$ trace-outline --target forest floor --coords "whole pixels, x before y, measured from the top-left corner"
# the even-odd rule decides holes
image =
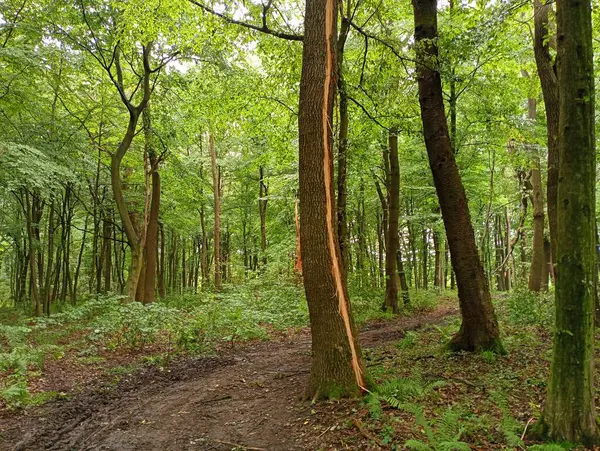
[[[551,354],[551,334],[549,324],[551,305],[543,298],[523,298],[497,297],[495,302],[508,354],[502,357],[491,353],[448,353],[442,345],[457,331],[460,323],[456,298],[441,298],[435,310],[416,312],[411,316],[367,321],[362,327],[360,338],[368,371],[377,387],[363,399],[313,403],[300,400],[308,375],[310,360],[310,334],[306,327],[273,334],[268,341],[254,340],[220,345],[213,357],[194,357],[186,353],[167,361],[142,359],[140,365],[127,365],[135,356],[123,354],[101,364],[123,364],[103,371],[93,365],[72,367],[68,356],[47,364],[41,377],[31,381],[33,391],[38,389],[64,391],[65,395],[48,403],[19,410],[0,409],[0,450],[248,450],[385,450],[418,449],[434,451],[442,449],[486,450],[507,449],[538,451],[576,449],[569,445],[538,445],[524,440],[526,430],[538,416],[544,399]]]
[[[181,358],[165,366],[147,365],[129,374],[122,374],[117,383],[106,378],[94,382],[82,393],[18,413],[6,411],[0,413],[0,449],[39,450],[71,449],[158,450],[229,450],[233,449],[296,450],[313,450],[341,444],[349,432],[340,426],[344,418],[353,417],[355,405],[347,401],[316,404],[300,401],[310,365],[310,335],[307,329],[289,335],[273,340],[221,348],[217,357],[195,358]],[[407,331],[419,329],[424,325],[441,324],[458,311],[454,302],[447,301],[434,311],[416,316],[370,322],[362,328],[361,341],[365,351],[401,339]],[[355,436],[351,449],[368,449],[370,440],[368,434]],[[46,380],[60,378],[60,371],[55,377],[49,370]]]

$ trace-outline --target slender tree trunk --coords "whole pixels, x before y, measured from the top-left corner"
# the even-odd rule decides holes
[[[537,292],[541,291],[543,283],[542,277],[545,270],[544,237],[544,204],[542,186],[541,173],[539,165],[539,160],[537,157],[535,160],[536,167],[532,168],[531,177],[532,186],[533,222],[532,255],[530,268],[529,281],[529,290]]]
[[[264,168],[260,165],[259,172],[259,211],[260,219],[261,241],[261,249],[263,270],[266,266],[267,262],[266,247],[267,249],[266,226],[266,218],[268,195],[268,188],[264,180]]]
[[[29,256],[30,278],[32,300],[34,305],[34,311],[36,318],[42,315],[41,305],[38,288],[38,282],[36,256],[36,247],[34,233],[34,228],[32,216],[32,204],[31,197],[28,191],[25,191],[25,203],[24,208],[25,212],[29,247]]]
[[[443,217],[453,265],[457,280],[462,318],[461,328],[449,343],[450,349],[475,351],[482,350],[504,351],[499,336],[499,328],[492,304],[488,284],[479,257],[465,191],[459,173],[449,136],[444,107],[440,74],[432,65],[436,64],[438,52],[437,45],[437,0],[413,0],[415,19],[415,37],[417,52],[417,70],[421,111],[426,147]]]
[[[43,287],[43,313],[49,316],[50,312],[51,290],[52,270],[53,266],[55,225],[54,217],[55,213],[54,208],[54,198],[50,204],[47,234],[47,259],[45,279]]]
[[[307,0],[306,5],[304,41],[300,93],[299,124],[299,185],[301,233],[304,285],[309,309],[312,337],[312,361],[308,385],[305,394],[305,398],[328,398],[359,394],[361,389],[365,387],[364,370],[361,359],[361,353],[351,311],[337,233],[333,184],[332,140],[332,114],[335,92],[336,4],[334,0]]]
[[[295,263],[294,267],[295,271],[298,276],[302,276],[302,264],[300,230],[300,222],[298,210],[299,210],[298,206],[299,202],[298,199],[295,199],[294,209],[295,213],[295,218],[296,240],[296,250]]]
[[[221,291],[221,271],[220,238],[220,193],[219,172],[217,166],[217,160],[213,137],[212,133],[209,137],[209,147],[211,158],[211,164],[213,180],[214,202],[214,249],[215,291]]]
[[[531,170],[531,183],[532,187],[531,194],[531,199],[533,207],[533,227],[532,254],[529,277],[529,288],[531,291],[538,292],[542,290],[542,277],[544,270],[545,261],[544,250],[544,204],[540,163],[539,157],[536,153],[532,158],[533,166]],[[528,98],[528,116],[530,121],[535,125],[536,117],[536,100],[532,98]]]
[[[337,227],[338,237],[343,268],[347,273],[348,265],[348,235],[347,212],[347,177],[348,143],[349,117],[348,110],[348,99],[344,74],[344,51],[345,45],[350,29],[350,23],[348,18],[350,14],[350,1],[346,0],[345,4],[347,11],[342,14],[340,30],[336,46],[337,78],[337,83],[339,99],[339,119],[338,142],[338,153],[337,164],[338,168],[337,191]],[[344,9],[344,1],[340,1],[340,8]]]
[[[183,290],[185,293],[187,286],[187,263],[186,256],[187,240],[184,236],[182,243],[182,262],[181,266],[182,272],[182,280],[181,282]]]
[[[549,19],[549,14],[552,9],[552,1],[544,0],[534,0],[534,51],[538,75],[540,79],[546,114],[548,154],[547,195],[548,223],[549,227],[552,255],[556,255],[557,232],[558,172],[559,158],[558,145],[559,101],[556,68],[551,55],[551,48],[555,48],[556,41],[550,32]]]
[[[377,218],[377,242],[378,246],[377,259],[378,281],[379,281],[378,286],[381,286],[384,279],[383,262],[384,261],[383,257],[385,252],[384,245],[384,240],[387,220],[385,215],[388,213],[381,213],[380,215],[378,211]],[[380,190],[377,191],[380,192]]]
[[[399,212],[399,198],[400,184],[399,173],[397,131],[391,130],[389,136],[389,152],[386,153],[389,157],[389,176],[387,186],[389,203],[388,206],[389,211],[386,237],[386,287],[384,308],[390,310],[395,314],[399,313],[398,301],[397,270],[397,257],[399,246],[398,224]]]
[[[160,233],[160,242],[161,242],[159,267],[158,288],[159,297],[164,298],[166,294],[165,285],[165,256],[166,248],[164,228],[162,224],[163,223],[159,223]]]
[[[402,254],[400,247],[398,248],[397,257],[398,279],[399,279],[400,287],[404,305],[406,306],[410,305],[409,287],[408,285],[404,268],[404,264]]]
[[[422,278],[423,285],[423,289],[428,290],[428,271],[429,249],[429,231],[425,226],[422,231],[422,272],[423,280]]]
[[[559,152],[556,281],[556,319],[551,370],[546,403],[541,422],[543,434],[556,441],[566,441],[590,445],[599,443],[597,419],[594,403],[594,310],[596,289],[595,208],[596,157],[595,146],[594,72],[591,5],[589,1],[560,0],[557,5],[558,77],[560,105],[558,146]]]
[[[146,304],[154,302],[156,294],[156,284],[158,245],[159,213],[160,207],[161,181],[158,167],[159,163],[154,144],[150,110],[148,107],[143,113],[143,119],[146,136],[146,143],[150,166],[151,182],[151,199],[149,216],[146,237],[146,264],[143,291],[143,302]]]
[[[75,303],[77,296],[78,283],[83,256],[87,236],[89,219],[89,214],[86,218],[85,224],[77,260],[73,285],[72,298],[72,303]]]
[[[550,273],[550,269],[552,265],[551,244],[549,240],[545,238],[544,241],[544,256],[545,262],[543,271],[542,276],[542,291],[548,291],[549,287]]]
[[[108,294],[111,290],[112,260],[112,226],[113,228],[111,210],[107,210],[109,211],[105,211],[105,217],[103,221],[103,242],[105,259],[104,266],[104,287],[103,292]]]
[[[209,283],[209,274],[208,251],[208,239],[207,239],[205,223],[204,205],[202,205],[200,211],[201,227],[202,237],[201,260],[202,283],[204,287],[208,287]]]

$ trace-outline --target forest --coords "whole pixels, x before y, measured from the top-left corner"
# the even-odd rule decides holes
[[[600,449],[597,362],[600,357],[598,274],[600,245],[597,210],[595,69],[600,52],[600,8],[590,0],[1,0],[0,13],[0,450],[518,450],[547,451]]]

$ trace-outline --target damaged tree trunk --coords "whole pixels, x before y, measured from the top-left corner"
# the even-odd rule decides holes
[[[309,380],[305,393],[306,398],[334,398],[359,395],[365,386],[364,371],[356,330],[352,316],[337,234],[333,181],[332,140],[332,114],[335,91],[336,5],[335,0],[307,0],[306,7],[302,70],[300,90],[299,127],[299,185],[301,246],[304,283],[310,318],[312,338],[312,359]]]

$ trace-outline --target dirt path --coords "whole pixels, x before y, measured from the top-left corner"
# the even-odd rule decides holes
[[[167,368],[147,367],[123,379],[115,386],[97,389],[65,401],[57,401],[18,417],[1,418],[0,450],[210,450],[221,451],[234,449],[293,450],[318,450],[325,439],[316,435],[310,404],[299,400],[307,377],[310,360],[310,336],[306,331],[283,340],[248,345],[224,352],[217,358],[185,359],[174,363]],[[368,324],[361,333],[361,342],[364,348],[378,347],[401,338],[406,330],[416,329],[425,324],[440,323],[448,316],[458,313],[454,307],[445,306],[435,311],[420,316]]]

